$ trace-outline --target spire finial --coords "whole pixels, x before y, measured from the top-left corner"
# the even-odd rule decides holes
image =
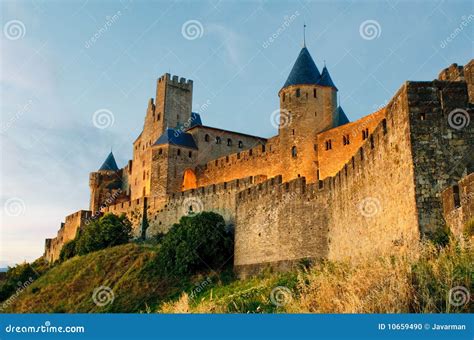
[[[306,47],[305,34],[306,25],[304,22],[303,31],[303,47]]]
[[[324,62],[324,67],[326,67],[326,60],[322,61]]]

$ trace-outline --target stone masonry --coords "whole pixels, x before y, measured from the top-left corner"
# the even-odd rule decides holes
[[[452,65],[440,73],[439,79],[428,82],[405,82],[386,106],[356,121],[350,122],[336,100],[338,91],[325,66],[321,74],[305,46],[301,51],[285,84],[278,94],[280,105],[278,134],[269,139],[203,125],[200,115],[192,111],[193,81],[166,74],[158,79],[156,97],[149,100],[142,132],[133,143],[133,158],[122,168],[118,168],[111,153],[99,170],[90,174],[91,201],[89,211],[81,211],[75,218],[67,220],[55,239],[46,239],[45,256],[51,262],[57,260],[62,244],[73,238],[79,228],[85,227],[84,219],[96,218],[105,213],[126,214],[133,224],[135,237],[147,237],[166,232],[181,216],[202,211],[213,211],[222,215],[235,232],[234,268],[240,277],[256,274],[266,266],[285,271],[301,261],[324,259],[358,259],[365,256],[402,253],[415,248],[421,238],[428,237],[447,224],[457,233],[473,215],[472,196],[472,181],[474,146],[474,129],[470,119],[473,113],[473,60],[465,66]]]

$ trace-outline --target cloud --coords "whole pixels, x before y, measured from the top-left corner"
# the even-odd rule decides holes
[[[220,24],[213,23],[205,26],[208,33],[215,35],[220,41],[218,46],[222,46],[225,51],[227,56],[232,64],[239,67],[239,68],[243,66],[242,61],[242,52],[243,48],[247,43],[247,38],[246,38],[235,31],[228,28]]]

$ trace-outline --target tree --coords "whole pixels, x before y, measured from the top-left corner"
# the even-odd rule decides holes
[[[69,241],[63,245],[60,252],[59,261],[62,262],[77,255],[77,249],[76,251],[77,245],[77,240],[76,238],[70,241]]]
[[[203,212],[192,216],[183,216],[180,220],[178,224],[174,224],[167,234],[163,237],[157,259],[158,270],[164,274],[169,276],[190,275],[203,270],[207,270],[211,269],[215,270],[220,269],[228,263],[232,263],[233,249],[233,234],[226,229],[223,217],[218,214],[211,212]]]
[[[128,243],[132,236],[132,228],[131,223],[124,214],[119,216],[109,213],[99,219],[92,222],[82,230],[80,230],[76,238],[76,245],[75,249],[77,254],[82,255],[105,248],[127,243]]]

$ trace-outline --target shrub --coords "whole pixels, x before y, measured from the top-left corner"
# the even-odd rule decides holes
[[[70,244],[65,251],[65,256],[73,254],[84,255],[88,253],[109,247],[111,247],[129,242],[132,236],[132,230],[131,223],[123,213],[120,217],[109,213],[97,220],[93,221],[88,225],[84,229],[80,230],[74,241],[75,244]]]
[[[182,217],[178,224],[173,225],[167,234],[161,239],[161,246],[157,258],[157,264],[159,271],[163,274],[168,276],[191,275],[203,270],[216,270],[221,269],[226,263],[232,263],[233,249],[233,237],[231,233],[226,230],[224,219],[218,214],[211,212],[203,212],[196,215]]]
[[[62,262],[77,255],[76,246],[77,242],[76,239],[74,239],[64,244],[60,252],[59,261]]]

